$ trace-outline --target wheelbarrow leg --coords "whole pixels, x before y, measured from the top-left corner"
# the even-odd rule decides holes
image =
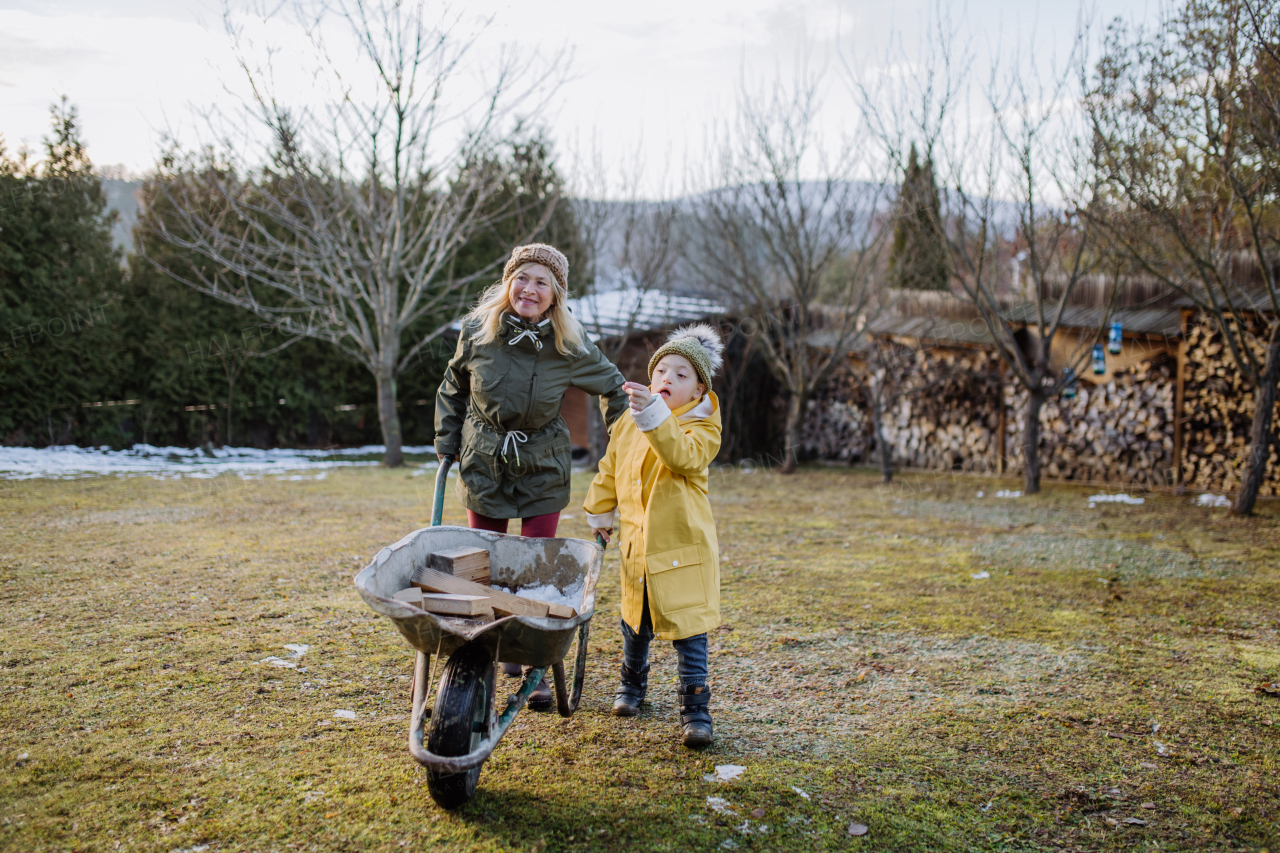
[[[413,730],[422,728],[422,719],[431,717],[431,709],[425,707],[427,692],[429,685],[430,667],[430,656],[420,651],[416,655],[411,690],[411,698],[410,739],[413,740]]]
[[[563,717],[570,717],[576,710],[579,704],[584,683],[590,622],[586,622],[579,627],[578,644],[575,663],[574,680],[571,695],[566,689],[566,679],[563,661],[552,666],[557,703],[557,711]]]

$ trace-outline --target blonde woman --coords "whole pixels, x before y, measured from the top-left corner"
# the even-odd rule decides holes
[[[466,508],[470,527],[505,533],[510,519],[522,518],[521,536],[555,537],[560,513],[568,504],[570,493],[570,439],[560,411],[565,390],[575,386],[607,402],[606,423],[611,425],[629,406],[623,376],[589,339],[568,309],[568,261],[560,251],[543,243],[516,247],[505,265],[501,281],[488,289],[465,319],[455,353],[446,370],[436,398],[436,451],[440,458],[453,457],[459,465],[458,497]],[[529,700],[530,708],[550,708],[551,694],[544,682]]]

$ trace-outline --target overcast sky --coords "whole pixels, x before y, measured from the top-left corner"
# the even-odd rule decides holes
[[[564,148],[596,138],[610,156],[641,146],[647,161],[659,164],[695,142],[709,117],[727,114],[743,72],[756,80],[767,79],[778,66],[791,67],[800,46],[836,67],[840,56],[873,64],[894,31],[909,45],[916,43],[921,24],[936,6],[932,0],[648,0],[644,4],[553,0],[513,3],[496,0],[468,0],[462,7],[467,27],[489,13],[494,19],[478,45],[479,57],[510,43],[551,52],[563,46],[572,51],[572,77],[560,90],[543,120]],[[226,101],[221,82],[236,79],[218,4],[186,0],[75,0],[35,2],[0,1],[0,129],[10,153],[22,143],[36,149],[48,127],[48,104],[63,93],[78,107],[91,158],[99,165],[121,164],[133,171],[147,170],[155,160],[165,130],[189,127],[193,108]],[[1038,52],[1066,54],[1070,49],[1080,7],[1072,1],[984,0],[946,4],[950,18],[989,53],[1024,47],[1034,37]],[[1157,0],[1107,0],[1102,9],[1106,16],[1146,17],[1158,8]],[[854,107],[837,85],[828,106],[834,126]]]

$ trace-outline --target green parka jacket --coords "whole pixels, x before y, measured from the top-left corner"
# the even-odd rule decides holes
[[[508,314],[498,337],[488,345],[475,343],[476,326],[465,322],[437,395],[435,412],[436,454],[455,456],[459,469],[457,496],[466,508],[492,518],[528,518],[563,510],[569,503],[571,454],[569,431],[560,415],[563,393],[572,386],[607,399],[606,424],[611,425],[627,407],[623,374],[590,342],[585,352],[564,356],[557,350],[551,322],[534,324]]]

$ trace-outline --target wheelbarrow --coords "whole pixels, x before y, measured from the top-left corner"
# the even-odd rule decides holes
[[[419,529],[381,551],[353,580],[358,593],[375,612],[388,618],[416,651],[409,732],[409,753],[428,770],[428,791],[441,808],[458,808],[473,798],[483,764],[550,668],[559,715],[569,718],[578,707],[585,674],[590,621],[594,611],[595,591],[603,560],[602,542],[560,538],[530,538],[441,525],[445,489],[451,457],[441,461],[436,478],[431,527]],[[489,550],[491,581],[517,593],[549,584],[574,602],[577,615],[571,619],[543,618],[514,615],[487,622],[430,613],[391,597],[410,585],[416,567],[425,565],[431,553],[461,547],[481,547]],[[498,660],[531,667],[499,713],[496,703],[496,674]],[[433,708],[426,707],[432,656],[444,661]],[[567,685],[564,661],[577,638],[571,689]]]

